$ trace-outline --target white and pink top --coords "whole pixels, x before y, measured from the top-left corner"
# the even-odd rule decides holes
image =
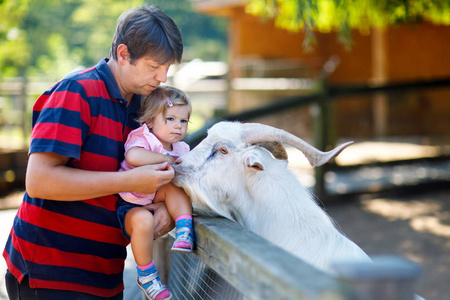
[[[131,147],[138,147],[146,149],[150,151],[172,156],[176,159],[190,151],[189,145],[182,141],[172,144],[172,151],[165,150],[162,144],[153,133],[151,133],[147,125],[143,124],[142,126],[131,131],[125,144],[125,154]],[[120,195],[123,199],[128,202],[141,205],[151,204],[156,194],[143,194],[131,192],[120,193]],[[119,170],[120,171],[126,171],[134,168],[128,164],[124,159]]]

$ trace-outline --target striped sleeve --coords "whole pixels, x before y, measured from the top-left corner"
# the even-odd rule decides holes
[[[90,126],[89,122],[91,114],[86,94],[82,86],[77,82],[73,80],[62,80],[50,90],[40,96],[33,107],[32,133],[29,153],[42,152],[50,152],[71,158],[80,159],[81,147],[83,141],[88,135]]]

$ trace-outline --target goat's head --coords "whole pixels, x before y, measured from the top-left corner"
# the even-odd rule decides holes
[[[285,131],[266,125],[252,123],[244,124],[237,122],[219,122],[209,129],[207,137],[190,152],[177,160],[174,167],[176,174],[173,182],[177,185],[184,188],[191,198],[194,208],[197,212],[217,214],[240,221],[240,217],[235,213],[242,210],[235,206],[248,205],[250,191],[248,185],[249,178],[255,180],[258,172],[267,169],[273,170],[273,164],[281,164],[286,168],[286,161],[274,159],[264,147],[261,143],[270,142],[277,142],[291,145],[302,151],[312,166],[319,166],[334,158],[350,143],[344,144],[328,152],[321,152],[297,137]],[[277,166],[277,170],[284,169]],[[284,157],[283,153],[280,157]]]

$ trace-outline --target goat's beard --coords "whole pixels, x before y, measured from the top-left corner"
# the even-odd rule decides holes
[[[194,214],[204,216],[218,216],[233,220],[244,226],[244,222],[238,210],[234,208],[232,204],[235,201],[230,201],[230,195],[225,195],[218,192],[222,189],[214,188],[214,184],[213,184],[204,180],[200,180],[198,174],[189,174],[189,172],[185,173],[178,169],[180,166],[175,167],[176,174],[173,180],[173,184],[184,189],[184,190],[191,200]],[[204,179],[205,175],[202,176]]]
[[[191,184],[186,182],[179,177],[174,177],[173,183],[177,186],[183,188],[187,195],[190,197],[193,208],[195,214],[209,216],[216,216],[221,215],[214,207],[210,201],[208,201],[208,196],[203,193],[201,189],[197,187],[195,183]]]

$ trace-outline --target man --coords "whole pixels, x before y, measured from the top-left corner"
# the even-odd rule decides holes
[[[17,214],[13,227],[3,254],[7,263],[6,285],[10,299],[123,299],[123,270],[128,240],[123,236],[116,215],[117,193],[130,191],[149,194],[154,192],[161,186],[171,181],[174,175],[173,168],[166,169],[166,164],[140,167],[126,172],[116,172],[124,155],[123,145],[130,131],[139,125],[136,121],[136,112],[140,105],[140,96],[147,96],[161,83],[166,82],[169,66],[175,62],[180,62],[183,50],[181,35],[175,23],[157,7],[146,6],[126,11],[120,16],[112,44],[110,59],[102,59],[96,66],[77,73],[70,74],[40,96],[33,107],[32,134],[26,180],[26,193]],[[147,208],[155,213],[155,236],[163,235],[173,228],[173,222],[163,204],[151,204]]]

